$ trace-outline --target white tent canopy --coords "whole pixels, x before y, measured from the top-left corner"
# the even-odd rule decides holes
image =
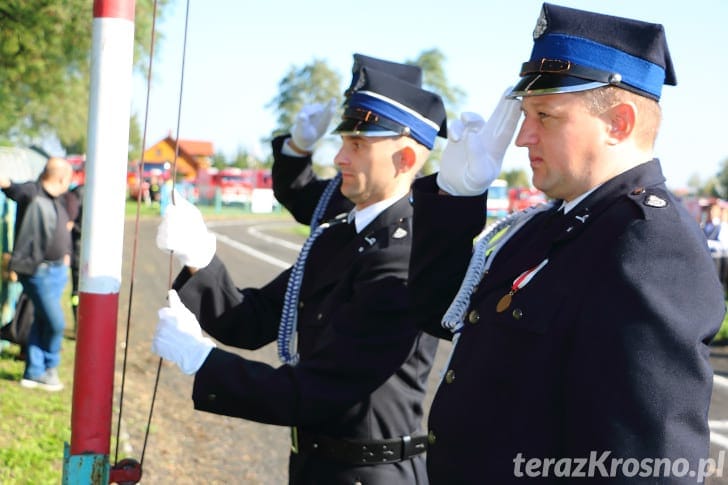
[[[0,147],[0,174],[6,175],[14,182],[23,182],[31,180],[36,180],[42,171],[46,163],[47,159],[41,152],[30,148],[18,147]]]

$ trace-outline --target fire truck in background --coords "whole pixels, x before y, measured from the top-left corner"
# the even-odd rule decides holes
[[[487,207],[486,214],[488,218],[500,218],[506,216],[509,212],[509,203],[507,182],[502,179],[495,179],[488,189],[487,196]]]
[[[254,189],[272,189],[272,177],[269,169],[246,169],[231,167],[222,169],[209,168],[198,171],[196,183],[200,203],[213,203],[218,195],[222,204],[251,204]]]
[[[537,189],[528,187],[515,187],[508,190],[509,206],[510,212],[515,212],[523,210],[529,207],[537,205],[546,202],[547,198],[545,194]]]
[[[69,155],[65,158],[71,165],[73,170],[72,181],[71,185],[75,187],[76,186],[84,185],[85,181],[85,155]]]
[[[500,218],[505,216],[510,213],[520,211],[547,201],[546,195],[537,189],[528,187],[518,187],[508,188],[506,180],[496,179],[488,189],[487,202],[487,217],[492,218]]]

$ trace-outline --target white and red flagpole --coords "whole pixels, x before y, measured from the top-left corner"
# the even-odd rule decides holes
[[[86,161],[86,184],[83,203],[82,242],[79,289],[80,294],[73,389],[70,444],[64,452],[63,484],[109,484],[109,461],[118,306],[121,278],[129,130],[131,107],[135,0],[93,0],[93,28],[88,123],[88,145]]]

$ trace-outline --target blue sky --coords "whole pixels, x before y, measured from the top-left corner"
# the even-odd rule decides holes
[[[186,0],[174,0],[157,29],[165,37],[155,54],[147,135],[148,146],[179,129],[180,138],[212,141],[216,150],[232,156],[240,146],[254,153],[265,154],[270,150],[258,142],[275,127],[273,112],[264,106],[277,94],[279,81],[291,66],[301,67],[315,59],[323,59],[348,82],[354,51],[396,61],[411,60],[427,49],[438,48],[445,56],[448,81],[468,93],[461,110],[489,115],[504,89],[515,82],[521,63],[527,60],[533,43],[531,35],[543,1],[537,0],[421,0],[416,2],[375,0],[345,4],[331,0],[285,1],[191,0],[181,98],[180,93]],[[692,2],[666,2],[662,0],[555,0],[551,3],[664,24],[678,80],[677,87],[664,86],[662,100],[664,119],[656,150],[671,188],[684,187],[691,176],[698,173],[702,180],[715,174],[728,155],[728,137],[725,120],[728,109],[728,56],[726,52],[728,0],[696,0]],[[506,154],[504,169],[522,168],[528,170],[527,150],[511,146]],[[137,74],[134,85],[133,110],[143,117],[146,98],[146,78]]]

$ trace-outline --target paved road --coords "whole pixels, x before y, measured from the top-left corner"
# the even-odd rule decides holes
[[[288,429],[193,411],[191,400],[192,377],[183,375],[172,363],[162,365],[149,436],[144,455],[144,475],[142,483],[165,484],[281,484],[287,481]],[[134,221],[127,221],[125,228],[124,283],[120,296],[117,379],[116,390],[121,388],[121,370],[125,347],[127,355],[119,459],[127,456],[140,459],[159,359],[150,352],[150,344],[158,308],[164,305],[166,290],[180,266],[155,248],[154,235],[159,221],[143,220],[137,229]],[[288,218],[258,216],[235,221],[210,221],[210,227],[218,236],[218,253],[228,266],[239,287],[262,285],[294,261],[303,237],[290,230],[295,224]],[[717,377],[710,415],[713,438],[710,455],[718,464],[723,456],[723,478],[711,477],[705,483],[712,485],[728,485],[728,417],[728,347],[713,347],[711,355]],[[449,343],[441,343],[435,367],[431,376],[428,405],[449,351]],[[274,344],[255,352],[238,351],[244,355],[277,365]],[[115,412],[119,402],[118,394],[115,398]],[[127,338],[127,314],[130,322]],[[112,448],[112,463],[116,456]]]

